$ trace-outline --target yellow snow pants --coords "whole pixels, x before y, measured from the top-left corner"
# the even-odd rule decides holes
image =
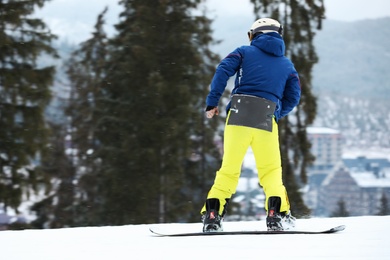
[[[268,210],[268,197],[277,196],[281,198],[281,207],[280,212],[290,211],[290,206],[286,190],[282,180],[282,172],[278,130],[278,126],[274,119],[272,132],[243,126],[229,125],[225,125],[224,138],[224,153],[221,167],[216,173],[215,181],[208,194],[207,199],[215,198],[220,200],[220,205],[219,214],[222,214],[226,200],[231,198],[236,191],[241,171],[243,160],[250,145],[255,158],[256,166],[258,172],[259,184],[263,187],[266,197],[265,206],[265,210]],[[206,211],[205,204],[201,211],[201,215]]]

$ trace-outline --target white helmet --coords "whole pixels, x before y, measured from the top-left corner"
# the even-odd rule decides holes
[[[259,19],[253,23],[248,33],[249,41],[253,40],[253,38],[259,34],[263,33],[278,32],[281,36],[283,32],[283,28],[281,24],[276,20],[269,18],[261,18],[263,19]]]

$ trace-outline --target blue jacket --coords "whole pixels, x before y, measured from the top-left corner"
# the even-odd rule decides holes
[[[277,121],[289,113],[299,103],[301,90],[298,74],[293,64],[288,58],[284,56],[285,50],[285,45],[281,36],[277,33],[260,34],[252,40],[250,46],[243,46],[236,49],[223,59],[217,68],[211,84],[211,89],[206,101],[207,106],[218,106],[219,100],[225,89],[228,79],[237,73],[235,84],[232,94],[246,94],[261,97],[276,103],[275,117]],[[231,108],[229,102],[227,109]]]

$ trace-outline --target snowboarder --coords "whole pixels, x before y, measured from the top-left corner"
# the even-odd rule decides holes
[[[286,190],[282,180],[282,173],[277,120],[287,115],[299,103],[301,90],[298,74],[291,61],[285,55],[285,45],[282,36],[283,28],[278,21],[268,18],[263,18],[254,22],[248,33],[250,45],[237,48],[221,61],[211,82],[211,88],[206,100],[206,117],[210,118],[219,114],[218,105],[220,98],[224,91],[229,78],[237,73],[231,99],[227,107],[227,117],[224,134],[224,153],[221,168],[217,171],[214,183],[209,192],[205,203],[201,211],[204,227],[203,232],[222,231],[222,222],[230,199],[236,190],[243,160],[249,146],[252,148],[255,158],[259,181],[264,190],[266,197],[265,209],[267,213],[267,230],[286,230],[294,226],[295,218],[291,215],[289,202]]]

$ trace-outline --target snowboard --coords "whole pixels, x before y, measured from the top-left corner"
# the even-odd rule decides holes
[[[178,233],[170,233],[172,234],[167,233],[159,232],[149,227],[150,232],[157,236],[162,237],[174,237],[197,236],[209,236],[232,235],[272,235],[295,234],[303,234],[307,235],[312,234],[327,234],[336,233],[344,230],[346,227],[344,224],[339,226],[335,227],[325,230],[319,231],[301,231],[297,230],[285,231],[232,231],[210,232],[200,232]]]

